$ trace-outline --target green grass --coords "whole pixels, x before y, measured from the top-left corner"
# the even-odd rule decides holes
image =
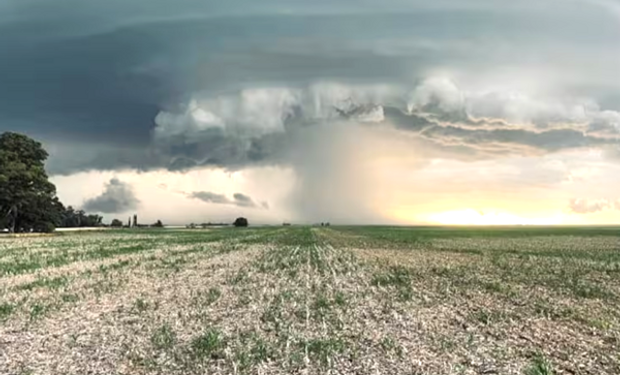
[[[149,308],[149,303],[143,299],[141,298],[137,298],[134,303],[134,306],[137,311],[141,313],[147,311]]]
[[[212,328],[208,329],[202,334],[191,341],[191,349],[192,353],[196,358],[207,359],[220,359],[225,357],[223,350],[225,346],[225,339],[222,333],[217,329]]]
[[[170,350],[175,346],[176,342],[176,334],[168,324],[164,324],[152,334],[151,338],[151,342],[154,348],[158,350]]]
[[[553,375],[555,374],[549,361],[541,354],[537,354],[532,360],[529,366],[525,370],[525,375]]]
[[[328,337],[330,338],[319,338],[308,340],[303,340],[298,343],[300,349],[307,351],[310,357],[310,359],[318,362],[323,366],[328,366],[334,357],[344,352],[346,348],[345,343],[339,339]]]
[[[64,286],[68,283],[68,279],[62,275],[61,277],[49,278],[40,278],[33,282],[25,284],[20,285],[17,289],[22,290],[26,290],[30,291],[36,288],[43,288],[58,289]]]
[[[15,306],[12,304],[6,302],[1,304],[0,305],[0,321],[5,319],[9,317],[13,312],[15,310]]]
[[[54,306],[50,304],[39,303],[37,302],[30,306],[29,315],[31,320],[34,320],[42,318],[45,314],[52,310]]]
[[[221,295],[221,291],[217,288],[210,288],[207,293],[206,299],[206,303],[209,305],[215,302],[219,299]]]
[[[53,245],[54,252],[44,257],[39,254],[30,255],[27,248],[11,248],[11,255],[24,253],[14,261],[0,261],[0,276],[21,274],[35,271],[42,268],[57,267],[80,261],[112,258],[118,256],[148,252],[157,248],[164,248],[168,245],[180,246],[185,245],[196,245],[195,249],[189,251],[203,251],[205,244],[223,241],[232,240],[241,242],[256,237],[251,241],[262,242],[277,230],[271,228],[251,229],[242,232],[232,228],[213,231],[167,231],[163,230],[143,231],[112,231],[96,235],[81,234],[67,235],[54,242],[50,241],[42,244],[43,249]],[[88,245],[88,250],[83,251],[79,250],[81,244],[75,241],[78,236],[85,236],[80,238]],[[128,265],[121,262],[116,266],[123,267]],[[101,240],[107,235],[111,240]],[[141,238],[135,238],[138,233]]]
[[[406,267],[398,266],[392,266],[386,270],[374,275],[370,283],[372,286],[379,287],[394,287],[396,288],[399,299],[403,301],[410,301],[413,297],[413,290],[411,285],[412,281],[412,271]]]

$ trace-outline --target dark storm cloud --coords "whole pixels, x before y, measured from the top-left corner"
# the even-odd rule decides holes
[[[200,200],[206,203],[220,204],[235,205],[240,207],[244,207],[253,208],[258,207],[257,205],[251,197],[247,195],[239,193],[235,193],[232,200],[223,194],[219,194],[211,192],[203,191],[198,191],[187,194],[187,197]],[[267,206],[265,201],[262,206],[264,209],[268,209],[268,204]]]
[[[358,102],[348,107],[326,101],[320,115],[308,111],[302,103],[288,103],[268,119],[253,109],[270,103],[245,101],[238,108],[245,118],[186,119],[187,104],[194,98],[223,98],[250,86],[281,87],[297,90],[322,81],[413,86],[437,69],[457,72],[469,80],[495,66],[529,66],[534,58],[565,68],[567,60],[576,62],[572,77],[590,81],[569,82],[563,86],[576,92],[580,86],[596,98],[599,91],[608,103],[618,92],[606,79],[617,71],[612,52],[618,36],[615,20],[601,8],[574,2],[548,13],[526,1],[507,12],[490,2],[477,0],[425,2],[320,1],[316,2],[268,0],[260,3],[242,0],[223,2],[116,0],[102,2],[69,0],[4,0],[0,12],[0,130],[18,130],[42,139],[53,150],[48,167],[51,174],[65,174],[86,170],[148,169],[163,168],[176,171],[207,165],[235,168],[259,164],[288,164],[303,138],[303,129],[337,119],[378,123],[379,116],[444,147],[501,149],[513,146],[549,151],[610,143],[615,130],[607,120],[594,119],[588,135],[579,135],[580,129],[505,129],[507,111],[482,111],[500,118],[471,117],[444,96],[451,91],[432,91],[419,108],[425,115],[403,115],[406,103],[383,102],[377,97],[355,98]],[[180,116],[177,120],[161,120],[162,112]],[[226,105],[214,113],[225,118]],[[488,35],[495,35],[499,43],[488,42]],[[273,126],[273,117],[282,120],[280,126]],[[579,30],[565,26],[580,23]],[[552,118],[539,115],[533,121]]]
[[[252,198],[246,195],[239,193],[235,193],[233,196],[235,204],[238,206],[243,207],[256,207],[256,203],[252,200]]]
[[[348,109],[346,113],[335,105],[318,119],[314,114],[293,105],[295,114],[291,116],[287,108],[274,114],[274,118],[281,122],[281,128],[265,129],[238,121],[229,121],[230,129],[204,124],[180,114],[181,122],[171,121],[172,126],[161,123],[152,144],[144,148],[124,148],[120,146],[109,149],[93,147],[81,151],[82,157],[77,158],[71,153],[58,152],[48,165],[50,173],[64,173],[91,168],[111,170],[121,168],[144,170],[163,168],[173,171],[182,171],[201,166],[217,166],[234,170],[249,166],[272,165],[291,165],[293,155],[298,152],[300,143],[307,142],[306,129],[316,127],[329,132],[327,124],[336,121],[347,121],[363,126],[393,126],[448,151],[454,151],[465,159],[471,156],[534,155],[587,147],[613,149],[620,144],[618,129],[608,123],[604,126],[605,132],[591,130],[592,126],[585,128],[579,124],[565,124],[556,128],[550,127],[544,130],[510,124],[503,120],[439,121],[437,117],[422,113],[407,113],[401,108],[385,106],[380,108],[380,118],[368,113],[368,105],[360,105],[360,109]]]
[[[310,54],[302,49],[274,47],[274,41],[281,37],[279,30],[286,29],[286,38],[294,39],[309,34],[308,38],[325,38],[337,30],[336,20],[307,18],[291,19],[281,17],[227,18],[169,21],[151,21],[77,35],[48,37],[46,30],[73,19],[69,16],[39,20],[43,25],[32,25],[34,20],[1,25],[0,50],[0,112],[3,119],[0,130],[19,122],[22,131],[54,140],[61,137],[65,140],[88,142],[103,142],[143,147],[148,144],[155,117],[162,108],[175,105],[189,94],[206,89],[218,90],[250,83],[281,80],[291,83],[320,78],[324,74],[337,77],[357,79],[379,75],[388,78],[388,74],[380,73],[387,67],[402,71],[395,58],[377,57],[354,51],[326,51],[322,54]],[[40,34],[40,39],[29,32],[35,26]],[[321,31],[321,25],[332,31]]]
[[[112,213],[123,213],[137,208],[140,202],[135,196],[133,189],[130,185],[116,178],[112,178],[106,185],[104,190],[101,195],[84,202],[83,207],[84,210],[88,211],[111,214]]]
[[[588,147],[595,147],[607,144],[614,144],[619,141],[614,138],[610,139],[586,136],[578,130],[564,129],[537,132],[520,129],[473,130],[461,127],[457,125],[441,126],[437,125],[426,129],[421,132],[422,136],[435,141],[440,144],[453,145],[458,144],[468,146],[474,150],[493,151],[500,153],[525,153],[529,150],[536,152],[545,153]]]
[[[212,192],[200,191],[198,192],[194,192],[188,195],[191,198],[198,199],[202,201],[207,203],[224,204],[231,204],[232,201],[222,194],[217,194]]]

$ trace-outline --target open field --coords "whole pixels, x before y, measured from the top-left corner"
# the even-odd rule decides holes
[[[435,374],[620,374],[620,228],[506,228],[276,227],[247,229],[111,231],[28,238],[0,238],[0,374]]]

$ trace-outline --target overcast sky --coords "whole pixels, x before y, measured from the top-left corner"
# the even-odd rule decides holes
[[[229,220],[241,214],[256,222],[413,223],[591,224],[620,223],[620,2],[613,0],[524,0],[516,2],[475,0],[436,1],[362,0],[237,0],[215,1],[181,0],[3,0],[0,4],[0,131],[19,131],[41,140],[51,155],[47,167],[64,203],[104,214],[107,219],[138,213],[143,220],[170,223]]]

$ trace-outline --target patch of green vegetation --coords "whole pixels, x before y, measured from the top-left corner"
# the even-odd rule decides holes
[[[149,303],[143,299],[141,298],[137,298],[134,303],[134,306],[137,311],[141,313],[147,311],[149,307]]]
[[[254,331],[244,332],[237,337],[238,341],[233,349],[234,353],[233,360],[236,364],[238,369],[241,373],[251,372],[251,368],[267,361],[276,360],[278,353],[273,344],[269,342]]]
[[[310,306],[312,318],[318,320],[322,320],[326,318],[331,315],[332,307],[337,306],[342,307],[346,303],[342,295],[339,296],[337,295],[331,300],[324,291],[318,291],[314,296],[314,298]],[[299,312],[305,314],[305,310],[303,311],[300,310]],[[340,301],[341,305],[340,303],[336,301]]]
[[[36,288],[41,288],[58,289],[64,286],[68,283],[68,279],[64,276],[52,278],[41,278],[34,281],[30,283],[24,284],[17,287],[18,290],[32,290]]]
[[[456,342],[450,337],[445,336],[441,336],[439,340],[440,348],[441,346],[442,351],[447,352],[452,352],[456,346]]]
[[[0,262],[0,276],[32,272],[40,268],[57,267],[79,261],[110,258],[122,255],[151,251],[167,244],[176,246],[196,244],[200,247],[191,251],[204,251],[204,243],[215,242],[231,239],[239,240],[245,236],[249,236],[256,232],[248,231],[243,233],[229,229],[221,230],[197,233],[190,231],[156,231],[150,230],[138,231],[111,231],[105,234],[111,236],[111,239],[102,241],[97,237],[84,233],[68,235],[63,238],[56,239],[49,244],[54,247],[54,252],[45,257],[40,254],[19,258],[11,262]],[[83,239],[84,243],[90,245],[87,251],[73,251],[77,238]],[[104,267],[104,272],[115,267],[125,267],[130,264],[123,260],[116,264]],[[268,232],[264,230],[264,235],[268,237]],[[137,233],[140,237],[136,238]]]
[[[396,286],[398,287],[409,286],[411,282],[411,272],[408,268],[401,266],[392,266],[385,272],[378,273],[374,275],[371,281],[371,285],[376,286]]]
[[[110,279],[107,281],[98,281],[90,286],[97,297],[101,296],[103,294],[108,294],[113,292],[122,285],[124,281],[121,279]]]
[[[265,340],[259,337],[254,337],[253,344],[250,350],[250,354],[252,359],[255,364],[260,363],[266,362],[275,356],[273,349],[269,345]]]
[[[164,324],[152,334],[151,338],[151,342],[154,348],[158,350],[168,350],[173,348],[176,342],[176,334],[168,324]]]
[[[241,268],[232,276],[228,278],[228,281],[229,285],[237,285],[244,282],[248,280],[248,272],[245,268]]]
[[[30,308],[29,315],[31,320],[34,320],[38,319],[42,317],[53,308],[53,305],[49,305],[38,303],[34,303],[34,304],[30,306]]]
[[[61,300],[66,303],[74,303],[80,300],[80,298],[78,295],[74,294],[62,294],[61,296]]]
[[[507,321],[510,319],[517,319],[518,317],[512,314],[509,314],[504,311],[499,311],[491,310],[484,308],[479,308],[470,314],[470,320],[478,322],[484,325],[490,325],[494,323],[499,323]]]
[[[388,353],[393,353],[397,355],[398,357],[402,357],[403,353],[403,349],[402,348],[393,337],[389,336],[386,336],[381,340],[380,345],[384,352],[390,354]]]
[[[347,305],[347,300],[346,296],[343,292],[339,291],[338,290],[335,294],[334,299],[334,303],[337,305],[341,307],[343,307]]]
[[[181,266],[187,263],[187,259],[185,257],[177,255],[176,257],[171,259],[167,258],[163,258],[159,259],[160,263],[159,267],[161,268],[174,270],[172,271],[176,272],[180,272],[181,268]]]
[[[596,284],[583,280],[572,279],[574,280],[568,286],[573,294],[577,297],[589,299],[600,299],[607,300],[616,296],[601,285]]]
[[[1,304],[0,305],[0,321],[4,320],[10,316],[16,308],[15,305],[6,302]]]
[[[220,359],[225,358],[225,354],[223,350],[225,346],[225,338],[219,330],[211,328],[206,330],[203,334],[193,339],[190,344],[192,353],[196,358],[201,358]]]
[[[29,368],[21,366],[23,367],[19,369],[18,375],[34,375],[35,373],[35,371]]]
[[[206,297],[206,301],[205,301],[207,305],[213,304],[215,302],[219,299],[221,295],[221,291],[217,288],[210,288],[207,293]]]
[[[106,266],[102,265],[101,264],[99,268],[100,272],[105,273],[110,270],[118,270],[128,266],[132,264],[133,263],[129,260],[120,260],[120,261],[110,264]]]
[[[412,282],[412,271],[406,267],[400,266],[390,266],[387,270],[374,274],[371,283],[372,286],[381,287],[395,287],[397,291],[398,296],[401,301],[410,301],[414,296],[411,284]]]
[[[274,298],[265,308],[261,315],[260,320],[265,326],[265,330],[273,330],[277,333],[280,332],[283,327],[284,321],[282,304],[280,299]],[[305,308],[303,311],[303,318],[300,319],[305,319]]]
[[[537,354],[532,360],[529,366],[525,369],[524,374],[527,375],[554,375],[555,373],[550,362],[541,354]]]
[[[342,340],[333,338],[317,338],[309,340],[303,340],[299,342],[299,347],[307,352],[310,359],[324,366],[327,366],[331,364],[333,357],[341,353],[343,353],[346,347],[344,342]]]

